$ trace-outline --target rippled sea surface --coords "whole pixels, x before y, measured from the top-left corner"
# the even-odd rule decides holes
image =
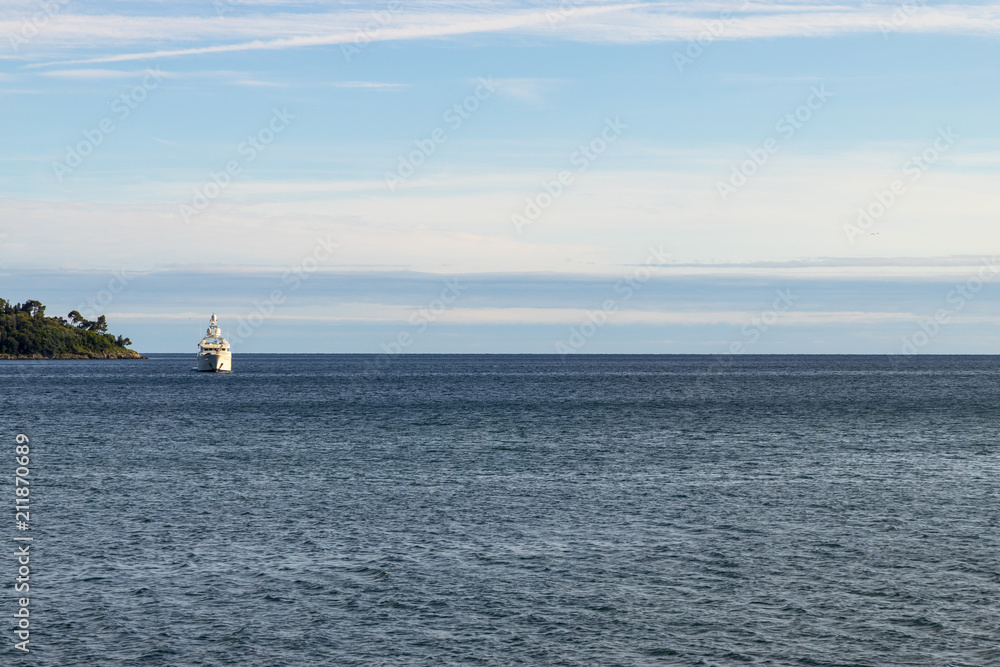
[[[0,465],[12,507],[15,432],[31,437],[31,654],[13,651],[12,620],[3,623],[2,664],[69,665],[647,665],[1000,665],[1000,358],[994,357],[427,356],[235,355],[233,375],[191,373],[193,355],[160,355],[143,362],[0,362]],[[12,509],[0,566],[2,616],[10,619],[15,608]]]

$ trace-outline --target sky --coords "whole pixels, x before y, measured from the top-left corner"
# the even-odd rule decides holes
[[[1000,2],[680,2],[522,1],[332,2],[301,0],[6,0],[0,8],[0,298],[41,300],[51,313],[107,314],[112,332],[129,336],[141,352],[192,352],[215,311],[236,352],[382,353],[995,353],[1000,347],[999,125]]]

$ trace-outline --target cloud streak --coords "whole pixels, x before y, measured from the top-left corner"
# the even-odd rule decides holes
[[[513,324],[528,325],[577,324],[586,318],[588,310],[581,308],[459,308],[450,309],[437,318],[443,324],[477,325],[484,324]],[[755,316],[759,316],[759,311],[697,311],[691,312],[636,310],[621,310],[608,323],[614,325],[722,325],[742,326]],[[273,314],[270,319],[300,322],[335,322],[406,323],[411,320],[416,308],[378,304],[355,304],[356,308],[345,308],[345,304],[338,304],[338,315],[301,314]],[[888,322],[909,322],[919,318],[919,314],[900,312],[827,311],[803,311],[784,314],[781,321],[782,325],[808,326],[822,324],[849,324]],[[124,312],[113,312],[107,314],[112,320],[171,321],[182,321],[203,316],[195,312],[162,313]],[[233,312],[219,312],[222,319],[234,320],[247,317],[247,313]],[[967,321],[1000,322],[1000,316],[967,318]]]
[[[884,31],[889,24],[892,32],[958,34],[1000,36],[1000,5],[953,5],[923,6],[898,25],[891,23],[896,4],[756,4],[741,10],[736,3],[680,5],[672,3],[634,3],[618,5],[594,5],[575,8],[563,16],[554,8],[499,6],[478,7],[473,11],[434,11],[435,5],[399,14],[378,30],[365,34],[365,40],[381,42],[444,39],[483,34],[530,34],[538,38],[598,43],[684,42],[704,36],[711,21],[717,21],[721,10],[732,10],[733,15],[720,33],[712,33],[711,40],[739,40],[790,37],[823,37]],[[39,39],[52,38],[49,44],[58,49],[122,44],[123,40],[165,43],[195,40],[210,42],[244,36],[245,41],[116,53],[39,63],[28,67],[94,64],[238,52],[292,49],[353,44],[365,25],[371,22],[371,15],[357,12],[285,14],[227,19],[223,22],[203,17],[144,17],[64,15]],[[18,22],[0,22],[0,33],[17,29]]]
[[[111,79],[133,79],[144,76],[147,72],[146,70],[128,71],[124,70],[104,69],[80,69],[50,70],[39,73],[43,76],[53,78],[88,80]],[[174,75],[164,72],[157,73],[163,76],[172,76]]]
[[[438,16],[412,25],[396,27],[385,27],[368,36],[373,41],[395,41],[442,38],[485,33],[508,32],[549,25],[551,18],[547,12],[538,11],[470,17]],[[258,39],[240,43],[111,55],[47,63],[44,65],[75,65],[119,62],[181,56],[311,47],[337,45],[354,43],[358,37],[358,27],[331,34],[302,36],[273,39]],[[626,11],[638,5],[616,5],[584,8],[577,10],[580,16],[592,16],[614,12]]]

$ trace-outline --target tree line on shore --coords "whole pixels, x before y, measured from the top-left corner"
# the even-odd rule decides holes
[[[45,306],[35,299],[15,304],[0,298],[0,357],[13,358],[19,357],[66,358],[78,357],[91,358],[131,358],[140,356],[135,351],[127,349],[132,343],[129,339],[108,333],[107,318],[103,314],[92,322],[75,310],[68,314],[67,318],[45,316]]]

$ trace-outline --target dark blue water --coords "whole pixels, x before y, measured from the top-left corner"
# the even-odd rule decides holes
[[[0,375],[0,468],[12,506],[15,432],[31,436],[31,654],[14,652],[13,620],[5,621],[0,663],[39,665],[644,665],[1000,665],[1000,444],[1000,357],[671,357],[405,356],[236,356],[232,375],[193,374],[193,354],[130,362],[2,362]],[[0,563],[2,617],[10,619],[15,607],[12,509]]]

